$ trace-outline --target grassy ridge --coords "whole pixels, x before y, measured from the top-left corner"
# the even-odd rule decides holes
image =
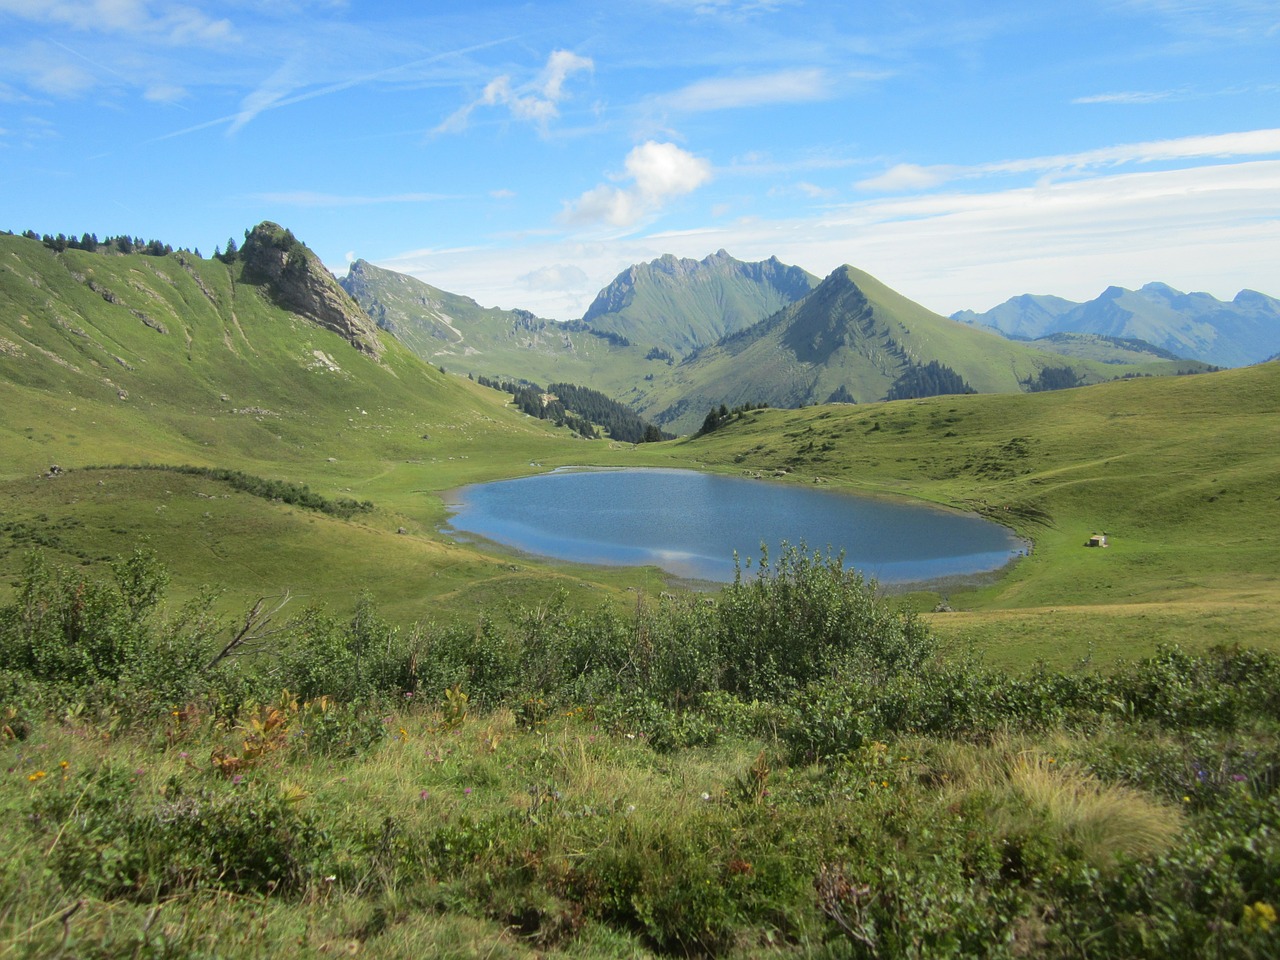
[[[54,551],[78,562],[100,562],[145,537],[173,570],[184,593],[210,582],[230,591],[230,604],[287,586],[350,604],[363,584],[408,621],[429,615],[428,597],[473,612],[489,600],[541,589],[561,576],[453,546],[435,531],[445,516],[436,492],[458,485],[503,476],[543,459],[573,462],[582,443],[508,407],[504,396],[427,365],[388,337],[379,363],[336,336],[277,308],[232,265],[183,257],[105,256],[72,250],[58,256],[35,241],[0,236],[0,464],[0,567],[0,576],[11,583],[30,529],[57,528]],[[301,512],[212,485],[173,477],[80,473],[77,468],[121,463],[206,466],[304,486],[331,500],[373,501],[378,509],[353,521]],[[610,592],[621,579],[608,573],[600,580]],[[41,479],[54,463],[66,472]]]

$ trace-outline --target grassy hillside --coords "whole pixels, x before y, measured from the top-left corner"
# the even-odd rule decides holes
[[[355,261],[341,283],[378,324],[428,362],[451,371],[515,380],[524,379],[544,384],[551,381],[581,382],[593,369],[610,366],[611,354],[619,349],[615,343],[588,335],[579,324],[563,324],[534,316],[526,311],[483,307],[468,297],[441,290],[412,277],[385,270],[363,261]]]
[[[1029,343],[1037,348],[1060,354],[1064,356],[1096,360],[1100,362],[1118,364],[1122,363],[1137,364],[1160,360],[1177,360],[1182,359],[1167,350],[1137,339],[1113,337],[1100,334],[1076,333],[1060,333],[1036,338]],[[1198,370],[1201,364],[1187,364],[1187,369]]]
[[[943,584],[936,590],[970,613],[935,617],[940,630],[979,637],[997,654],[1007,646],[1022,655],[1046,655],[1058,662],[1089,652],[1090,642],[1115,654],[1152,647],[1162,637],[1201,643],[1237,639],[1276,645],[1275,611],[1280,595],[1280,546],[1270,534],[1280,519],[1280,365],[1272,364],[1189,377],[1138,379],[1035,395],[943,397],[873,405],[817,407],[798,411],[753,411],[705,437],[641,450],[651,458],[693,459],[708,468],[770,474],[785,471],[793,482],[827,482],[861,491],[920,497],[982,513],[1012,526],[1035,540],[1035,552],[998,583],[970,593]],[[1082,546],[1092,532],[1108,532],[1111,546],[1101,550]]]
[[[423,597],[446,597],[472,611],[492,598],[545,587],[546,574],[450,545],[434,529],[444,518],[436,490],[507,474],[536,460],[576,460],[583,442],[507,408],[507,397],[425,364],[387,335],[379,361],[331,332],[275,307],[259,286],[243,281],[241,266],[179,254],[161,258],[52,251],[21,237],[0,237],[0,462],[0,571],[9,581],[26,547],[43,542],[76,562],[96,562],[129,549],[137,537],[147,537],[189,591],[200,582],[215,583],[238,597],[288,588],[345,603],[366,586],[408,620],[432,614]],[[374,502],[375,511],[346,520],[249,496],[213,481],[153,472],[83,472],[87,466],[190,464],[239,470],[255,476],[307,485],[318,494]],[[45,477],[53,464],[65,471],[61,477]]]

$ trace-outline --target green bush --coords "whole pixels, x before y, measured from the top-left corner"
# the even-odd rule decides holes
[[[158,795],[146,792],[142,775],[108,767],[82,778],[75,776],[60,784],[44,784],[31,803],[29,819],[37,836],[49,847],[48,862],[68,889],[105,898],[119,897],[148,900],[202,888],[261,893],[297,891],[307,878],[312,865],[328,847],[324,832],[274,787],[247,782],[192,791],[173,777]]]
[[[740,574],[716,599],[715,629],[718,641],[714,661],[724,672],[721,685],[724,690],[749,699],[774,697],[817,680],[837,675],[876,684],[920,666],[936,652],[936,643],[915,615],[894,611],[856,571],[843,569],[842,557],[820,557],[802,548],[786,548],[776,567],[771,567],[766,553],[754,578],[745,581]]]

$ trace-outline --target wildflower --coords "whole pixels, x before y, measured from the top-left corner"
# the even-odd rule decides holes
[[[400,726],[399,731],[400,740],[407,742],[408,738],[408,734],[406,728]]]
[[[1256,930],[1262,933],[1268,932],[1277,920],[1277,913],[1274,907],[1268,903],[1259,901],[1251,905],[1245,905],[1242,920],[1242,927],[1248,930]]]
[[[145,772],[144,768],[140,767],[135,770],[134,775],[135,777],[139,777],[143,776]]]
[[[1246,780],[1247,776],[1243,774],[1238,773],[1231,776],[1232,781],[1237,782],[1241,782]]]
[[[1185,803],[1190,803],[1191,799],[1189,795],[1184,795],[1182,798],[1182,802]]]
[[[428,790],[422,789],[420,792],[419,799],[425,801],[430,795]]]
[[[705,802],[709,802],[711,798],[710,794],[707,792],[702,792],[700,799]]]
[[[46,776],[46,772],[42,770],[38,770],[28,776],[29,782],[36,782],[42,779]]]
[[[69,762],[65,760],[61,760],[59,765],[62,770],[66,770],[69,766]]]
[[[470,795],[472,792],[472,788],[468,787],[466,787],[463,791],[464,795]]]
[[[237,774],[233,776],[232,781],[233,784],[238,784],[242,782],[244,778],[243,775]]]

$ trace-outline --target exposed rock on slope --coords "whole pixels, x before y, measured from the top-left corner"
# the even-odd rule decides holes
[[[381,356],[382,349],[375,324],[364,311],[346,292],[312,252],[288,230],[270,222],[263,222],[251,231],[240,251],[246,281],[263,284],[276,304],[342,336],[358,349],[375,357]]]

